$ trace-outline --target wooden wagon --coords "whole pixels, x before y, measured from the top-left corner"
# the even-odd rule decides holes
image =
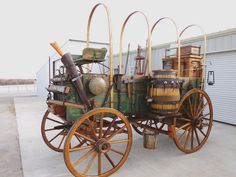
[[[184,31],[193,25],[189,26],[182,31],[180,35],[173,20],[169,18],[162,18],[155,23],[151,30],[146,16],[142,12],[136,11],[130,14],[125,21],[122,27],[120,41],[120,56],[118,73],[114,74],[113,61],[112,36],[109,13],[107,7],[103,4],[97,4],[93,9],[89,17],[87,33],[87,45],[82,55],[72,55],[68,53],[64,54],[55,42],[52,45],[62,57],[60,61],[64,64],[58,69],[58,74],[54,74],[50,84],[48,88],[49,94],[47,102],[48,108],[42,120],[41,130],[43,138],[46,144],[52,149],[59,152],[63,152],[66,165],[70,171],[75,176],[106,176],[110,175],[119,169],[127,159],[132,146],[132,128],[141,135],[147,130],[168,135],[173,139],[177,147],[182,151],[186,153],[191,153],[200,149],[205,143],[211,131],[213,118],[213,111],[211,101],[204,89],[205,63],[206,56],[205,52],[206,44],[206,39],[203,33],[205,44],[203,57],[198,54],[198,60],[193,60],[198,63],[190,62],[187,68],[184,63],[189,62],[192,58],[186,59],[181,55],[180,38]],[[146,61],[147,71],[131,76],[123,73],[122,54],[122,46],[124,29],[129,19],[135,14],[141,14],[146,19],[148,30],[147,60]],[[177,42],[176,54],[175,57],[166,56],[163,60],[164,64],[164,69],[151,71],[151,36],[158,23],[163,20],[170,20],[176,28]],[[95,11],[100,6],[104,7],[108,16],[109,32],[109,65],[105,66],[107,62],[105,61],[106,49],[90,48],[90,28],[92,17]],[[89,66],[92,62],[109,69],[109,73],[91,73]],[[185,75],[190,69],[193,75]]]

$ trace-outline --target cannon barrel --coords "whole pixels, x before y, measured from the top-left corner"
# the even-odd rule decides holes
[[[72,82],[76,88],[78,94],[81,99],[82,102],[89,108],[91,108],[91,104],[86,94],[84,87],[80,78],[80,74],[79,74],[73,61],[72,57],[70,53],[67,53],[62,56],[61,60],[64,65],[65,66],[68,73],[71,77],[72,78]]]

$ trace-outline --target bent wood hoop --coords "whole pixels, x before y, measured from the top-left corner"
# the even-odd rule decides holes
[[[180,62],[180,44],[179,35],[178,28],[175,22],[172,18],[168,17],[163,17],[156,21],[152,27],[151,32],[151,37],[152,35],[152,34],[155,28],[159,22],[163,21],[164,20],[169,20],[174,26],[176,33],[176,41],[178,49],[178,71],[177,75],[179,79],[180,75],[180,65],[181,67]]]
[[[100,6],[104,7],[105,10],[107,15],[107,19],[109,32],[109,55],[110,63],[109,61],[110,75],[110,85],[112,85],[114,72],[113,69],[113,45],[112,34],[112,30],[110,14],[108,7],[105,4],[101,3],[97,3],[93,8],[89,16],[89,18],[87,26],[87,38],[86,47],[89,47],[90,41],[89,43],[90,39],[91,23],[93,15],[96,9]],[[113,88],[112,88],[110,94],[111,105],[112,109],[114,107],[113,102],[114,98],[113,93]],[[86,67],[89,68],[89,66]],[[88,72],[90,71],[88,70],[87,70]]]
[[[147,60],[148,64],[148,77],[150,78],[151,62],[151,43],[150,36],[151,38],[150,27],[149,22],[147,17],[143,12],[139,11],[135,11],[133,12],[127,17],[122,26],[120,37],[120,43],[119,60],[119,74],[122,74],[122,52],[123,48],[122,47],[123,39],[123,35],[126,25],[132,15],[133,16],[134,14],[138,14],[138,13],[142,15],[145,19],[147,25],[148,31],[148,56]]]

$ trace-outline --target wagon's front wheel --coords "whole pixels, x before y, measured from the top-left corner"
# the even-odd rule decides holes
[[[71,129],[66,140],[64,150],[64,156],[65,162],[67,167],[73,175],[77,177],[84,176],[108,176],[115,172],[123,165],[127,158],[129,154],[131,148],[132,142],[132,134],[131,127],[128,121],[123,114],[118,111],[111,108],[97,108],[83,115],[81,119],[76,122]],[[88,142],[78,147],[71,147],[70,145],[73,140],[74,135],[84,139]]]
[[[180,118],[175,119],[174,123],[174,127],[173,131],[175,143],[180,150],[186,153],[192,153],[200,149],[204,145],[208,138],[211,131],[213,119],[213,110],[211,101],[207,93],[199,89],[192,89],[184,95],[180,102],[178,112],[182,113]]]

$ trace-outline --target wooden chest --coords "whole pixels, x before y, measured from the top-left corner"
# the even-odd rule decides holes
[[[181,61],[180,76],[183,77],[200,77],[201,75],[201,61],[202,57],[201,56],[191,55],[187,55],[185,56],[181,56]],[[172,57],[174,58],[164,58],[163,61],[163,69],[171,69],[178,70],[178,58],[176,57]]]
[[[191,55],[200,56],[201,48],[202,47],[197,46],[190,45],[186,46],[182,46],[180,49],[180,55],[183,56]],[[165,50],[165,56],[170,58],[175,57],[178,55],[178,48],[168,48],[166,49]]]
[[[200,47],[196,46],[182,46],[180,50],[180,52],[181,56],[190,55],[195,55],[200,56]]]

